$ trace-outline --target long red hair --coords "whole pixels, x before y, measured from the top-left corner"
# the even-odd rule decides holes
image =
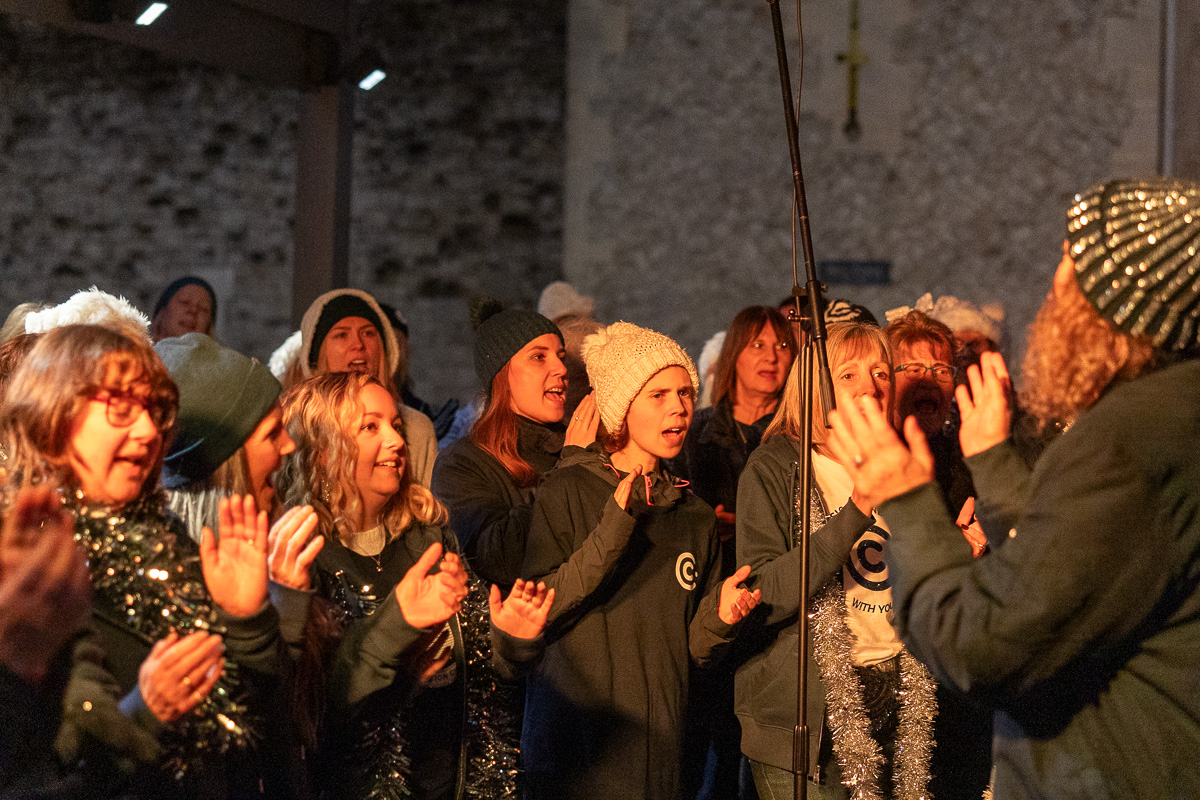
[[[517,446],[518,436],[518,416],[512,407],[512,396],[509,378],[511,361],[497,373],[492,382],[484,412],[471,429],[470,436],[481,449],[496,458],[513,479],[518,487],[525,488],[536,485],[540,478],[536,470],[519,455]]]

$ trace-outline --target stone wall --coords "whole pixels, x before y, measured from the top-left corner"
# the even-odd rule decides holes
[[[399,307],[411,323],[417,391],[435,403],[474,390],[465,299],[478,293],[532,306],[542,285],[563,275],[597,297],[599,317],[630,319],[674,334],[693,352],[744,304],[775,301],[790,289],[790,176],[767,4],[734,1],[516,0],[409,0],[392,6],[367,33],[393,67],[387,82],[357,97],[350,282]],[[1061,238],[1061,216],[1070,192],[1110,175],[1153,172],[1157,138],[1159,4],[1148,0],[918,0],[862,6],[861,138],[845,136],[847,72],[836,56],[847,49],[848,0],[805,7],[806,52],[801,142],[817,258],[881,258],[892,262],[892,284],[831,287],[881,312],[930,291],[1007,304],[1017,340],[1043,295]],[[221,296],[220,337],[263,359],[288,333],[296,94],[0,15],[0,313],[29,298],[56,301],[93,283],[149,307],[167,280],[190,271],[211,279]],[[784,3],[785,24],[795,54],[793,8]]]
[[[220,300],[218,335],[232,346],[265,359],[293,328],[289,317],[297,95],[276,89],[206,68],[176,64],[134,48],[71,35],[6,15],[0,17],[0,244],[0,314],[28,299],[56,302],[89,285],[125,295],[148,312],[162,287],[179,274],[198,273],[215,284]],[[466,299],[487,293],[512,303],[534,303],[543,284],[560,277],[565,31],[565,8],[549,1],[475,0],[451,3],[422,0],[395,5],[364,33],[385,57],[390,76],[378,88],[357,95],[351,243],[351,283],[398,307],[411,325],[415,388],[433,403],[474,391]]]
[[[799,141],[817,259],[886,259],[893,265],[890,286],[831,285],[831,294],[861,301],[879,315],[928,291],[1006,305],[1017,344],[1048,287],[1063,236],[1063,215],[1071,193],[1113,174],[1146,174],[1156,170],[1159,10],[1150,0],[1018,0],[1014,3],[937,0],[861,4],[860,45],[869,58],[859,77],[859,139],[846,136],[848,72],[837,56],[848,49],[849,1],[804,4],[805,55]],[[685,0],[651,3],[575,0],[569,31],[572,59],[565,274],[598,297],[600,314],[656,326],[679,338],[693,353],[743,305],[775,302],[791,290],[791,173],[768,6],[725,0]],[[797,80],[794,4],[784,2],[783,13]]]

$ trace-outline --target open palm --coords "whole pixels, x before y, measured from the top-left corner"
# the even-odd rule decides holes
[[[532,639],[541,634],[554,601],[554,589],[547,590],[545,583],[537,583],[518,579],[508,597],[501,603],[501,594],[498,586],[492,585],[489,598],[489,604],[492,623],[500,630],[515,638]]]
[[[200,553],[204,579],[214,602],[228,613],[237,616],[249,616],[259,610],[267,595],[268,571],[267,560],[268,520],[266,512],[258,512],[252,495],[234,496],[221,500],[219,508],[219,539],[207,527],[203,529]]]

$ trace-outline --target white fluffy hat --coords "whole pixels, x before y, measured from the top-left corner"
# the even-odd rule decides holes
[[[886,321],[890,323],[906,315],[915,309],[944,324],[956,333],[965,330],[975,330],[998,344],[1004,344],[1006,340],[1005,311],[999,304],[986,304],[981,307],[949,295],[940,297],[934,302],[931,293],[926,293],[917,300],[914,307],[902,306],[885,312]]]
[[[608,431],[615,432],[620,428],[632,401],[646,384],[657,373],[668,366],[680,366],[687,370],[694,389],[699,390],[699,380],[695,366],[685,351],[673,340],[662,334],[624,321],[614,323],[584,338],[582,354],[601,418]]]
[[[576,289],[569,283],[562,281],[556,281],[547,285],[542,291],[538,305],[538,313],[553,321],[565,316],[579,316],[590,317],[594,310],[594,298],[580,295]]]
[[[124,298],[106,293],[95,287],[77,292],[66,301],[56,306],[28,314],[25,319],[25,333],[44,333],[59,327],[74,324],[95,324],[112,329],[129,336],[138,337],[150,343],[150,319]]]

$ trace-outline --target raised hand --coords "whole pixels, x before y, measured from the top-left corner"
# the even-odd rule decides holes
[[[266,512],[257,512],[254,497],[248,494],[244,498],[237,495],[221,500],[219,506],[219,540],[214,541],[213,533],[208,527],[203,528],[200,549],[201,564],[205,581],[214,602],[228,613],[237,616],[249,616],[259,610],[267,596],[268,573],[267,558],[268,518]]]
[[[147,707],[162,722],[169,723],[189,712],[208,695],[224,670],[224,647],[220,636],[203,631],[196,631],[181,639],[173,630],[168,636],[156,643],[138,671],[138,684]]]
[[[594,393],[589,393],[580,402],[568,423],[564,444],[585,447],[595,441],[600,418],[595,403]]]
[[[959,438],[964,456],[973,456],[1005,440],[1008,436],[1011,424],[1011,381],[1003,358],[998,353],[988,352],[982,354],[979,366],[972,365],[967,368],[968,385],[960,385],[955,391],[961,419]]]
[[[544,628],[554,600],[555,589],[547,589],[544,582],[537,583],[518,579],[506,599],[501,604],[501,593],[497,585],[492,585],[489,597],[490,614],[492,622],[499,630],[516,638],[531,639],[540,635]]]
[[[746,617],[758,604],[761,600],[761,590],[756,589],[752,592],[740,586],[750,575],[751,569],[749,565],[744,565],[722,583],[718,604],[718,615],[722,622],[729,624],[736,624]]]
[[[405,620],[415,628],[427,628],[444,622],[460,610],[461,605],[467,594],[467,575],[456,553],[447,553],[442,560],[443,546],[438,542],[431,544],[395,588],[395,596]],[[440,558],[440,572],[429,574]]]
[[[84,556],[74,540],[71,519],[47,487],[20,490],[0,532],[0,662],[26,681],[37,683],[43,679],[54,656],[76,630],[77,625],[90,609],[90,583]]]
[[[268,563],[270,579],[276,583],[296,590],[308,590],[311,585],[310,566],[323,547],[324,537],[319,535],[313,536],[319,522],[317,513],[310,505],[288,509],[272,526],[268,534]]]
[[[925,437],[914,417],[905,418],[903,427],[908,446],[899,439],[877,401],[870,397],[861,397],[853,403],[844,404],[830,413],[831,434],[828,443],[836,458],[849,473],[854,485],[857,506],[860,501],[870,508],[933,479],[933,457]]]
[[[628,510],[629,500],[632,490],[633,482],[637,477],[641,475],[642,469],[641,465],[635,465],[625,478],[620,481],[614,491],[614,497],[618,505],[624,510]]]

